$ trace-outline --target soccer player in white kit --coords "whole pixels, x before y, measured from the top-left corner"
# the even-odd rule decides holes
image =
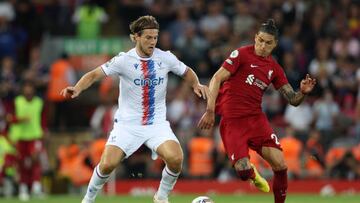
[[[154,196],[153,201],[156,203],[168,203],[168,195],[173,188],[181,171],[183,159],[183,153],[178,140],[171,129],[169,123],[166,119],[166,90],[168,75],[170,71],[184,78],[184,80],[190,84],[195,94],[206,99],[210,95],[207,87],[200,84],[197,76],[193,70],[180,61],[169,51],[165,51],[155,48],[158,38],[159,26],[155,18],[151,16],[142,16],[130,24],[131,38],[136,44],[136,47],[125,53],[123,51],[106,63],[87,73],[79,80],[75,86],[69,87],[62,90],[61,94],[73,98],[77,97],[80,93],[96,81],[108,75],[118,75],[120,79],[120,84],[119,107],[115,115],[113,129],[110,134],[100,162],[95,168],[88,186],[87,192],[81,203],[94,203],[97,193],[101,189],[108,179],[110,174],[121,161],[131,155],[143,144],[153,151],[153,155],[158,156],[164,160],[166,164],[162,172],[162,178],[158,189]]]

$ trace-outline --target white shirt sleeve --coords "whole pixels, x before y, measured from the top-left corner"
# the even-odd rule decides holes
[[[107,76],[116,74],[119,75],[121,74],[123,68],[122,67],[124,64],[125,59],[124,58],[125,56],[123,52],[121,52],[116,56],[114,57],[110,60],[102,65],[101,66],[104,72]]]
[[[187,67],[184,63],[177,59],[177,57],[169,51],[167,51],[167,62],[169,66],[170,71],[177,75],[182,76],[186,73],[187,69]]]

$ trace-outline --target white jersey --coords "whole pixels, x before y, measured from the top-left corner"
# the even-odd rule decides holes
[[[106,75],[110,75],[115,74],[119,76],[120,80],[119,88],[120,92],[118,103],[119,108],[115,114],[115,122],[130,124],[146,125],[159,124],[166,121],[166,93],[168,77],[168,72],[172,72],[181,77],[187,70],[187,66],[176,58],[170,51],[165,51],[155,48],[152,56],[148,58],[143,58],[137,55],[135,47],[126,53],[122,52],[103,65],[101,67]]]

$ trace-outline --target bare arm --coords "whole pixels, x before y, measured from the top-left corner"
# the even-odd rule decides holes
[[[279,91],[281,94],[290,104],[294,106],[298,106],[305,98],[305,94],[304,94],[300,91],[296,92],[294,91],[290,84],[285,84],[287,85],[283,85],[279,90]]]
[[[192,69],[188,67],[188,68],[186,72],[183,77],[186,82],[190,84],[190,85],[193,89],[195,94],[199,96],[199,97],[203,97],[205,99],[209,97],[209,92],[207,87],[203,85],[201,85],[198,78],[196,74]]]
[[[207,111],[214,112],[215,110],[215,105],[216,101],[219,91],[221,84],[228,79],[231,75],[231,73],[226,69],[222,67],[220,67],[220,69],[215,73],[210,82],[209,86],[210,94],[210,98],[208,99],[207,106]]]
[[[309,74],[307,74],[305,79],[303,79],[300,83],[300,91],[296,92],[293,89],[290,84],[286,84],[282,86],[279,90],[283,97],[285,97],[290,104],[294,106],[298,106],[305,98],[306,94],[310,93],[316,84],[316,79],[312,79]]]
[[[209,129],[214,125],[215,121],[215,107],[216,101],[219,91],[221,84],[228,79],[231,75],[231,73],[226,69],[222,67],[214,74],[214,75],[211,80],[209,86],[210,96],[207,101],[207,107],[206,111],[200,120],[197,126],[201,129]]]
[[[72,97],[70,98],[74,98],[76,97],[84,90],[91,86],[94,82],[99,80],[105,77],[105,73],[103,71],[101,67],[97,67],[97,68],[87,73],[83,76],[81,78],[76,84],[75,86],[71,86],[66,88],[61,91],[61,96],[62,94],[65,98],[68,94]]]

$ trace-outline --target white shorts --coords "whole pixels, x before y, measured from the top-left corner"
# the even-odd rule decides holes
[[[108,138],[106,145],[113,145],[118,147],[123,150],[125,154],[127,159],[130,156],[144,144],[152,151],[152,159],[156,160],[157,156],[156,150],[159,146],[166,141],[173,140],[179,143],[179,142],[172,130],[168,121],[160,124],[148,125],[130,125],[122,123],[114,123],[114,126]]]

